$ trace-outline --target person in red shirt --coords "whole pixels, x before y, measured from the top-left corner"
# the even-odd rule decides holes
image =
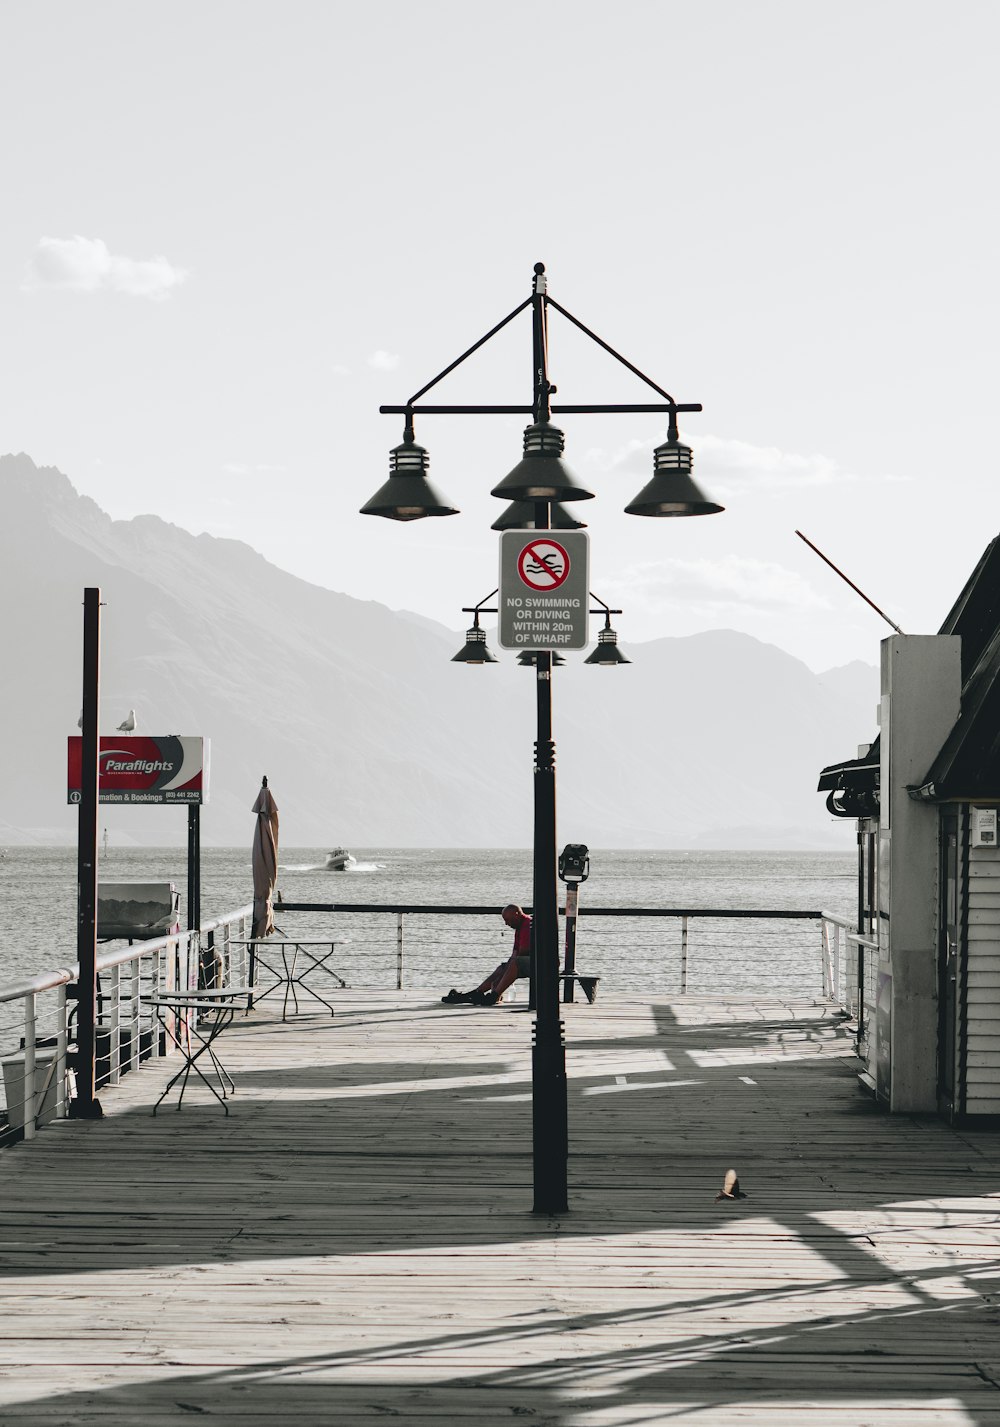
[[[504,923],[514,931],[514,946],[510,958],[501,964],[474,989],[463,994],[453,988],[442,1000],[446,1004],[469,1004],[489,1006],[496,1005],[505,991],[517,978],[530,976],[530,960],[532,919],[518,904],[509,904],[500,912]]]

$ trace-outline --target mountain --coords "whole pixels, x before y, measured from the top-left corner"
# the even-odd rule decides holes
[[[860,661],[853,662],[824,672],[817,676],[820,685],[829,697],[840,702],[846,715],[852,718],[857,734],[856,742],[873,742],[878,731],[879,701],[879,671],[877,667]]]
[[[102,592],[101,727],[111,731],[133,706],[142,732],[200,734],[212,739],[210,800],[202,814],[202,838],[215,846],[249,843],[254,827],[250,807],[266,773],[280,809],[284,846],[530,846],[532,836],[533,675],[507,654],[498,665],[471,667],[450,662],[462,638],[425,618],[313,586],[270,564],[244,543],[189,533],[152,515],[115,522],[55,468],[38,468],[23,454],[0,457],[0,596],[8,613],[4,632],[5,696],[0,702],[0,728],[6,749],[0,841],[72,841],[76,816],[65,800],[66,735],[75,733],[81,698],[83,588],[98,585]],[[570,658],[553,680],[561,839],[596,846],[848,846],[850,841],[814,792],[819,767],[849,753],[872,730],[858,719],[859,700],[775,647],[731,631],[625,646],[632,663],[609,672]],[[101,808],[114,839],[151,845],[184,841],[187,820],[179,809]],[[877,700],[878,671],[871,667],[870,709]]]

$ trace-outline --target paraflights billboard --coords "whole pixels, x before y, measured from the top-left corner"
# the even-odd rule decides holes
[[[209,741],[200,737],[177,736],[123,736],[119,734],[99,738],[99,802],[125,804],[199,804],[207,801],[208,783]],[[82,776],[82,736],[76,735],[68,738],[68,803],[77,805],[81,800]]]

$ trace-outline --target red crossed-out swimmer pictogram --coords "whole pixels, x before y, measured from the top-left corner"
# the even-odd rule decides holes
[[[570,557],[564,546],[550,538],[539,537],[529,542],[520,552],[517,562],[517,570],[521,580],[530,589],[542,592],[555,590],[565,582],[570,570]]]

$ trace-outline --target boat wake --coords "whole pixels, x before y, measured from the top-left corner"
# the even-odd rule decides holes
[[[327,867],[325,863],[313,864],[279,864],[279,871],[287,873],[305,873],[334,871]],[[369,873],[384,870],[386,865],[372,862],[359,862],[344,868],[337,871],[336,875],[344,875],[358,873]]]

